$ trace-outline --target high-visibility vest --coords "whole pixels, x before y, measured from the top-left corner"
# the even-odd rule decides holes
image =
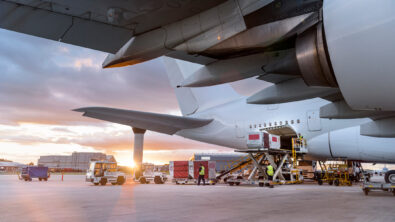
[[[203,166],[201,166],[201,171],[200,169],[199,175],[205,175],[205,167]]]
[[[269,165],[267,167],[267,173],[269,176],[273,176],[274,174],[273,166]]]

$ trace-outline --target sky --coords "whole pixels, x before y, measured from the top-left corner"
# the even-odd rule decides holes
[[[132,165],[132,155],[133,135],[130,127],[106,122],[81,116],[81,113],[70,111],[77,108],[92,106],[101,106],[177,115],[181,115],[174,92],[169,83],[161,59],[157,59],[133,66],[109,69],[102,69],[101,65],[107,54],[102,52],[0,29],[0,157],[22,163],[36,162],[40,155],[70,155],[73,151],[84,152],[103,152],[114,155],[120,164],[127,165]],[[198,142],[175,136],[165,135],[153,132],[146,132],[145,137],[144,162],[159,163],[166,163],[170,160],[187,160],[196,152],[233,152],[227,148]],[[248,79],[232,84],[240,94],[249,95],[262,89],[269,84],[253,79]]]

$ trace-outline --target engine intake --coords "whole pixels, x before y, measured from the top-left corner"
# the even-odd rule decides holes
[[[296,42],[296,54],[297,60],[301,74],[305,82],[309,86],[317,86],[334,87],[338,87],[338,85],[331,67],[328,55],[326,49],[323,31],[322,23],[320,23],[299,35],[298,36]]]

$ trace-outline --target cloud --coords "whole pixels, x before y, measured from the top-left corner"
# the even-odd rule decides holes
[[[40,147],[54,146],[63,148],[68,147],[86,150],[103,150],[111,154],[114,150],[123,151],[132,151],[133,135],[129,127],[122,126],[84,117],[79,113],[70,111],[76,108],[92,106],[101,106],[180,115],[175,95],[168,81],[164,66],[161,61],[157,59],[133,66],[113,69],[102,69],[101,64],[105,57],[105,53],[17,33],[0,29],[0,143],[19,145],[20,150],[29,146]],[[149,151],[170,150],[183,150],[173,154],[177,155],[182,152],[183,157],[190,154],[190,150],[228,150],[222,147],[188,140],[180,137],[148,132],[145,137],[145,149]],[[252,94],[268,84],[252,79],[231,84],[242,94]],[[24,154],[30,158],[39,155],[30,149]],[[170,158],[171,154],[166,154],[163,158]],[[155,158],[159,158],[160,153],[155,153]],[[2,152],[7,152],[8,148],[4,147]]]

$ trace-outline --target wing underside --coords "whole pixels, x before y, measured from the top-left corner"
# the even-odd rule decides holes
[[[129,126],[136,128],[144,129],[171,135],[175,133],[180,130],[187,129],[196,128],[204,126],[210,123],[213,119],[202,119],[170,115],[136,111],[130,110],[126,110],[110,108],[102,107],[88,107],[74,110],[75,111],[84,113],[83,116],[89,117]]]

